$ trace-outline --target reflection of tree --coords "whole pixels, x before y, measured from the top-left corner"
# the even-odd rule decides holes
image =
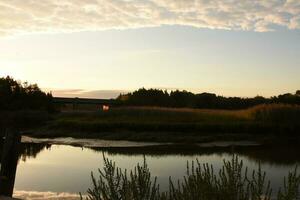
[[[142,155],[153,156],[176,155],[192,155],[196,156],[218,154],[216,155],[229,154],[236,154],[247,158],[252,161],[264,163],[268,164],[281,165],[291,165],[295,164],[300,163],[300,147],[296,145],[266,145],[262,146],[240,147],[213,147],[201,148],[194,145],[164,145],[162,146],[142,147],[120,148],[91,148],[97,152],[104,152],[108,154],[115,155]]]
[[[230,154],[235,154],[246,157],[248,159],[257,162],[274,165],[291,165],[295,164],[300,163],[300,147],[296,145],[286,145],[282,144],[277,146],[273,145],[256,146],[248,147],[209,147],[205,148],[194,145],[168,145],[141,147],[121,147],[99,148],[91,148],[93,151],[101,153],[104,152],[108,154],[115,155],[125,155],[129,156],[144,155],[158,157],[168,155],[186,156],[187,155],[200,156],[217,154],[215,155]],[[25,161],[29,158],[34,158],[41,152],[46,149],[52,148],[50,144],[26,144],[21,144],[19,159]],[[1,157],[2,146],[0,143],[0,155]]]
[[[27,144],[22,143],[20,147],[19,158],[19,160],[22,159],[22,161],[26,161],[27,158],[35,158],[39,153],[45,149],[47,149],[51,148],[51,145],[49,144],[45,144],[39,143],[41,144],[25,143]],[[0,142],[0,159],[2,155],[3,146],[3,142]]]
[[[21,159],[25,162],[27,159],[28,158],[35,158],[39,153],[45,149],[47,149],[51,148],[51,146],[50,144],[46,144],[40,143],[38,144],[26,143],[21,145],[19,159]]]
[[[250,151],[245,148],[246,149],[241,149],[237,152],[241,155],[248,157],[248,158],[257,162],[265,163],[273,165],[291,165],[295,164],[300,163],[300,147],[295,145],[279,145],[277,146],[263,146],[254,148]]]

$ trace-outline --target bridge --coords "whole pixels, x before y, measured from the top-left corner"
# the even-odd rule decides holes
[[[95,110],[96,109],[102,108],[102,106],[118,106],[120,105],[120,101],[113,99],[102,99],[84,98],[76,98],[58,97],[54,97],[53,99],[55,104],[59,105],[60,106],[70,105],[72,110],[76,110],[85,109],[89,106],[89,109]]]
[[[74,104],[72,103],[81,104],[88,104],[105,105],[117,105],[119,104],[117,100],[113,99],[102,99],[84,98],[76,98],[58,97],[54,97],[54,103],[69,104]]]

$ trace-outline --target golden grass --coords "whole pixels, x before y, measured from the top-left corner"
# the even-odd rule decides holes
[[[89,137],[124,140],[179,142],[186,141],[191,142],[207,140],[218,140],[238,138],[263,138],[268,136],[285,136],[298,135],[300,126],[300,106],[269,104],[271,105],[262,105],[243,110],[227,110],[205,109],[175,108],[151,107],[119,107],[113,108],[107,112],[102,111],[92,112],[88,111],[72,112],[64,112],[58,115],[40,132],[55,134],[55,136],[64,137],[68,136],[73,137]]]

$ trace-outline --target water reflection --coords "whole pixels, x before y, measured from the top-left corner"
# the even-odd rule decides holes
[[[167,155],[172,156],[207,156],[215,154],[219,155],[226,154],[236,154],[245,157],[249,160],[265,164],[274,165],[280,165],[284,166],[295,165],[300,163],[300,146],[292,144],[294,145],[279,145],[281,146],[273,145],[252,146],[248,147],[243,146],[229,147],[198,147],[195,145],[162,145],[158,146],[138,147],[129,147],[131,148],[123,147],[86,148],[79,147],[77,148],[84,149],[90,149],[96,153],[104,153],[111,156],[118,155],[135,156],[144,155],[154,157],[162,157]],[[37,143],[22,143],[20,149],[19,160],[26,162],[27,159],[32,159],[36,158],[38,154],[45,150],[51,151],[51,144]],[[2,143],[0,143],[0,157],[2,152]]]
[[[300,163],[300,149],[297,145],[265,146],[239,147],[213,148],[198,148],[195,146],[166,146],[144,147],[118,148],[85,148],[62,145],[36,144],[22,144],[19,159],[15,188],[15,196],[29,199],[53,199],[53,196],[63,199],[74,199],[78,198],[78,192],[84,192],[90,185],[90,171],[96,172],[98,168],[102,168],[103,164],[102,159],[102,154],[115,161],[118,166],[124,169],[132,169],[138,162],[141,163],[145,154],[149,166],[153,176],[157,176],[162,190],[167,189],[169,176],[172,176],[175,180],[181,178],[185,174],[186,162],[197,159],[203,163],[207,162],[213,164],[216,169],[220,168],[224,159],[231,159],[233,154],[237,154],[243,160],[245,165],[251,170],[257,168],[258,162],[262,162],[262,169],[267,171],[267,176],[271,181],[275,191],[280,187],[284,176],[298,164]],[[44,195],[44,198],[39,197]]]
[[[39,143],[41,144],[27,143],[22,143],[19,148],[19,156],[18,160],[20,160],[20,159],[25,162],[27,158],[36,158],[36,157],[39,153],[45,149],[47,149],[51,148],[51,145],[49,144],[45,144]],[[4,141],[3,138],[0,142],[0,157],[2,157],[3,145],[4,145]]]
[[[156,156],[160,157],[166,155],[173,155],[186,156],[191,155],[206,156],[215,154],[219,155],[226,154],[236,154],[240,156],[246,157],[247,159],[259,163],[273,165],[288,165],[294,165],[300,162],[300,147],[297,145],[271,145],[253,146],[247,147],[243,146],[229,147],[209,147],[205,148],[192,145],[185,145],[175,146],[169,145],[163,146],[148,147],[144,147],[120,148],[90,148],[97,152],[104,152],[110,155],[126,155],[130,156],[143,155]]]
[[[19,159],[21,159],[24,163],[29,158],[36,158],[37,155],[42,151],[46,149],[50,149],[51,147],[51,145],[49,144],[41,144],[43,143],[37,144],[28,143],[24,143],[21,145]]]

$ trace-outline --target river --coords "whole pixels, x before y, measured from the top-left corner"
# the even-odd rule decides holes
[[[202,163],[208,163],[213,165],[217,171],[225,160],[230,160],[234,154],[238,156],[250,170],[257,168],[260,162],[262,169],[267,172],[267,179],[270,179],[273,191],[277,191],[283,182],[283,178],[300,163],[300,154],[299,147],[293,145],[271,146],[252,146],[230,147],[199,147],[182,145],[146,146],[120,147],[85,147],[60,144],[51,144],[41,143],[37,144],[27,143],[23,143],[20,158],[18,164],[14,192],[14,197],[37,200],[54,199],[78,199],[78,192],[84,193],[91,185],[90,174],[92,170],[97,175],[97,169],[103,167],[103,155],[108,158],[116,162],[117,166],[126,169],[131,169],[138,163],[142,163],[145,157],[152,175],[157,177],[162,191],[168,189],[169,176],[174,180],[182,178],[186,171],[187,161],[192,161],[197,159]]]

